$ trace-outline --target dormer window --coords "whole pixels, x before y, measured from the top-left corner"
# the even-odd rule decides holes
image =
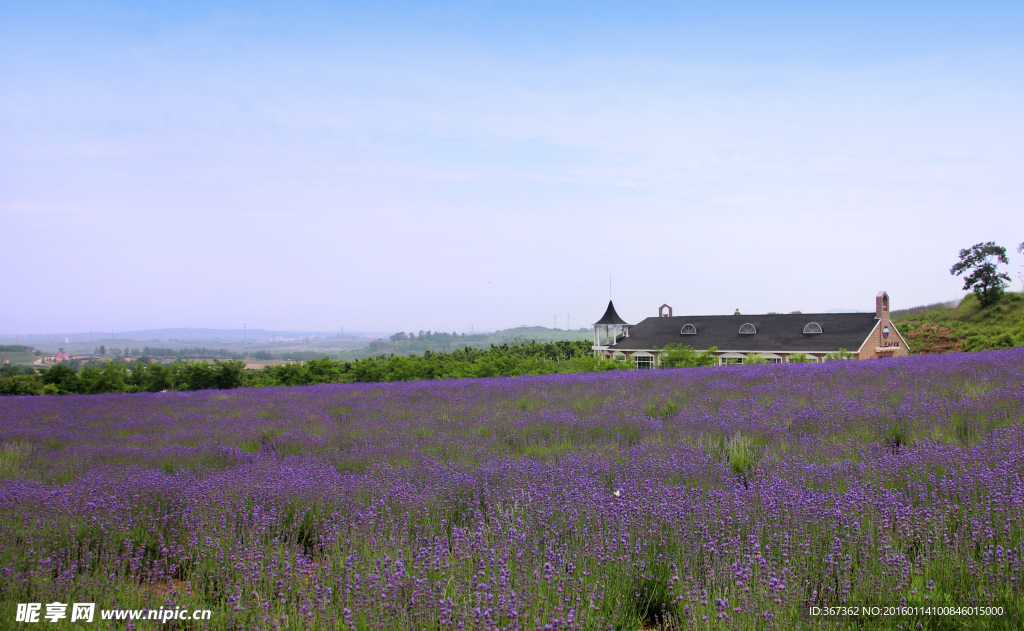
[[[691,324],[685,324],[680,331],[681,335],[696,335],[697,331],[695,326]]]
[[[744,323],[739,330],[739,334],[744,335],[751,335],[756,334],[756,329],[753,324],[749,323]]]
[[[811,322],[804,326],[803,333],[806,334],[818,334],[822,333],[822,328],[817,322]]]

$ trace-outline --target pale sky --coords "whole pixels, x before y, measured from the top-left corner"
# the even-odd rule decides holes
[[[1015,290],[1020,290],[1024,161],[1024,3],[851,3],[845,8],[822,8],[823,3],[533,3],[264,3],[260,2],[62,3],[0,1],[0,245],[7,261],[0,296],[0,333],[196,327],[339,330],[494,330],[523,324],[583,327],[601,317],[611,289],[620,315],[635,323],[668,302],[678,315],[852,308],[872,310],[875,292],[886,289],[896,309],[959,297],[961,282],[947,273],[960,248],[991,239],[1010,250]]]

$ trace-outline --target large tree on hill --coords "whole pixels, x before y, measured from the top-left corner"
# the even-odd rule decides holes
[[[998,265],[1009,263],[1006,253],[1006,249],[991,242],[979,243],[968,249],[962,249],[959,254],[959,260],[950,270],[951,275],[958,276],[965,275],[963,289],[972,291],[977,297],[982,307],[995,303],[1002,294],[1004,289],[1011,279],[1007,274],[999,272]]]

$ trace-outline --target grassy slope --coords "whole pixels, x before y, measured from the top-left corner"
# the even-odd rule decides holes
[[[3,360],[7,360],[10,365],[32,365],[37,358],[32,351],[28,352],[3,352],[2,355]]]
[[[913,309],[902,313],[894,311],[894,321],[908,341],[912,354],[930,354],[957,351],[971,351],[1006,348],[1024,345],[1024,295],[1017,293],[1006,293],[997,304],[982,309],[974,295],[969,293],[958,305],[938,305],[928,309]]]

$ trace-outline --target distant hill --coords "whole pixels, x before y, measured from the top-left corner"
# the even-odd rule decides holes
[[[892,318],[909,343],[912,354],[931,354],[958,351],[975,351],[1007,348],[1024,345],[1024,295],[1008,291],[998,303],[982,309],[973,293],[960,300],[892,312]]]

